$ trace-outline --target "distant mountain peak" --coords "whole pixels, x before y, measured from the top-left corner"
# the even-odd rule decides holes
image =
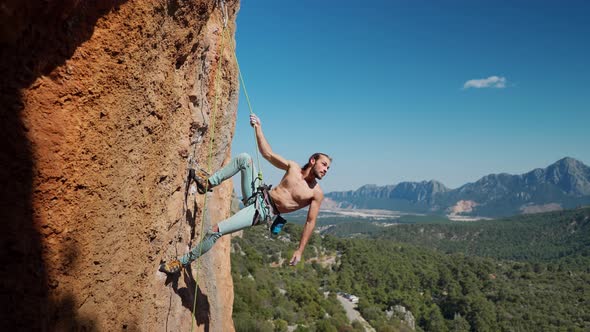
[[[585,164],[578,160],[570,157],[566,157],[559,160],[552,165],[568,168],[572,168],[574,169],[582,167],[587,167]]]
[[[545,169],[545,177],[548,181],[558,185],[566,192],[577,195],[590,195],[590,168],[580,161],[570,157],[566,157],[559,160]]]
[[[327,196],[338,202],[342,206],[361,208],[374,208],[423,213],[442,213],[462,202],[469,202],[473,201],[471,214],[476,215],[489,216],[508,215],[550,206],[558,206],[564,208],[569,208],[590,203],[590,168],[580,161],[570,157],[565,157],[544,168],[538,168],[523,174],[517,175],[502,173],[491,174],[484,176],[475,182],[466,184],[456,189],[449,189],[440,182],[435,180],[415,182],[401,182],[397,184],[381,186],[377,185],[365,185],[356,190],[345,192],[328,192]]]
[[[379,187],[375,184],[366,184],[362,186],[358,189],[369,189],[375,188]]]
[[[581,164],[582,162],[574,158],[565,156],[567,157],[565,157],[557,161],[556,163],[579,163]]]

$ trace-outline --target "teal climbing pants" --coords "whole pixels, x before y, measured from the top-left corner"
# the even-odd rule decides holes
[[[258,187],[261,183],[250,155],[243,153],[233,158],[229,163],[212,175],[209,179],[211,186],[215,187],[239,172],[241,176],[241,187],[243,202],[245,207],[229,218],[218,223],[219,232],[208,232],[199,244],[194,247],[186,254],[179,259],[183,265],[189,264],[196,259],[210,250],[219,237],[253,226],[259,221],[268,220],[272,220],[275,216],[271,207],[266,203],[261,195],[251,196],[256,192]]]

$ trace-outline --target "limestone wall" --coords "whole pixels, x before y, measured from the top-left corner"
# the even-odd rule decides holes
[[[200,236],[202,220],[216,222],[229,214],[231,182],[219,187],[209,198],[207,218],[203,218],[203,197],[189,194],[184,205],[187,169],[191,158],[206,168],[210,141],[212,145],[211,168],[216,169],[229,158],[237,107],[238,90],[237,69],[231,52],[238,1],[227,1],[228,24],[226,46],[221,50],[223,26],[220,7],[215,0],[125,1],[9,1],[0,6],[0,115],[0,149],[1,295],[8,308],[0,313],[2,323],[6,321],[10,330],[32,330],[167,331],[190,330],[193,304],[197,296],[196,331],[233,331],[231,316],[233,296],[229,259],[229,241],[224,239],[196,266],[175,281],[156,271],[160,261],[185,252]]]

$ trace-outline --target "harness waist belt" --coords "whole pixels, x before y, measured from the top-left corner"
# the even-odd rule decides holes
[[[271,186],[264,185],[260,187],[260,191],[262,192],[264,203],[272,209],[271,213],[276,216],[280,215],[280,213],[270,194],[270,192]]]

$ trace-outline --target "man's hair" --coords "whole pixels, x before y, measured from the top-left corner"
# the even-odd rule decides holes
[[[316,161],[321,157],[319,156],[324,156],[330,160],[330,162],[332,162],[332,158],[328,155],[324,153],[316,152],[318,153],[315,153],[308,158],[308,162],[301,168],[304,170],[305,170],[311,166],[311,165],[309,162],[310,159],[316,160]]]

